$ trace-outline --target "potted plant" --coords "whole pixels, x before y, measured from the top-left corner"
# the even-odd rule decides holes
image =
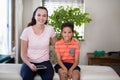
[[[74,8],[71,6],[67,6],[67,8],[65,8],[62,6],[59,7],[55,10],[54,11],[52,15],[48,17],[50,18],[48,18],[49,20],[49,24],[53,26],[57,36],[56,36],[58,40],[61,39],[60,32],[61,25],[63,22],[67,22],[67,21],[71,22],[76,26],[74,27],[78,26],[76,27],[81,27],[81,25],[83,25],[85,23],[89,23],[91,20],[91,18],[89,18],[90,14],[85,12],[84,14],[82,11],[82,7],[78,7]],[[80,36],[79,32],[76,30],[75,29],[74,36],[75,38],[79,40],[82,40],[83,39],[82,36]]]

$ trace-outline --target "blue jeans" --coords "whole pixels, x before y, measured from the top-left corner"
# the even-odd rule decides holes
[[[41,69],[35,72],[34,72],[28,67],[29,66],[24,63],[22,64],[21,71],[20,73],[23,80],[34,80],[34,78],[36,75],[37,74],[41,76],[42,80],[53,80],[54,72],[54,70],[51,63],[49,62],[51,61],[44,61],[46,62],[38,63],[34,63],[32,64],[39,65],[44,65],[48,68],[46,69]]]

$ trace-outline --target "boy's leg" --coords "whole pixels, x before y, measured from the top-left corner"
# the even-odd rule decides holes
[[[72,80],[80,80],[80,71],[76,70],[74,70],[72,76]]]
[[[60,79],[61,80],[68,80],[68,75],[63,73],[63,70],[60,68],[58,71],[58,72]]]
[[[36,73],[31,70],[24,62],[22,65],[20,75],[21,73],[22,80],[34,80],[34,78],[36,74]]]

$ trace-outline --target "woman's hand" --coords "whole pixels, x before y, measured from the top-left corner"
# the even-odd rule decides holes
[[[32,71],[37,71],[37,69],[35,65],[31,63],[30,62],[29,66]]]

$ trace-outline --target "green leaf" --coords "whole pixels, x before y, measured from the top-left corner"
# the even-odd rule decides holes
[[[62,7],[64,6],[59,6],[56,10],[55,9],[53,13],[50,17],[49,15],[48,21],[49,19],[49,24],[52,25],[57,35],[57,37],[58,40],[61,39],[61,36],[58,36],[59,33],[60,35],[60,31],[62,23],[69,21],[69,22],[73,22],[75,26],[81,27],[80,26],[84,23],[89,23],[93,20],[90,18],[90,13],[87,12],[83,13],[82,11],[82,7],[81,6],[79,7],[74,8],[71,6],[67,6],[67,8]],[[79,40],[83,40],[82,36],[80,36],[80,35],[75,29],[74,33],[75,31],[74,36],[75,38]]]

